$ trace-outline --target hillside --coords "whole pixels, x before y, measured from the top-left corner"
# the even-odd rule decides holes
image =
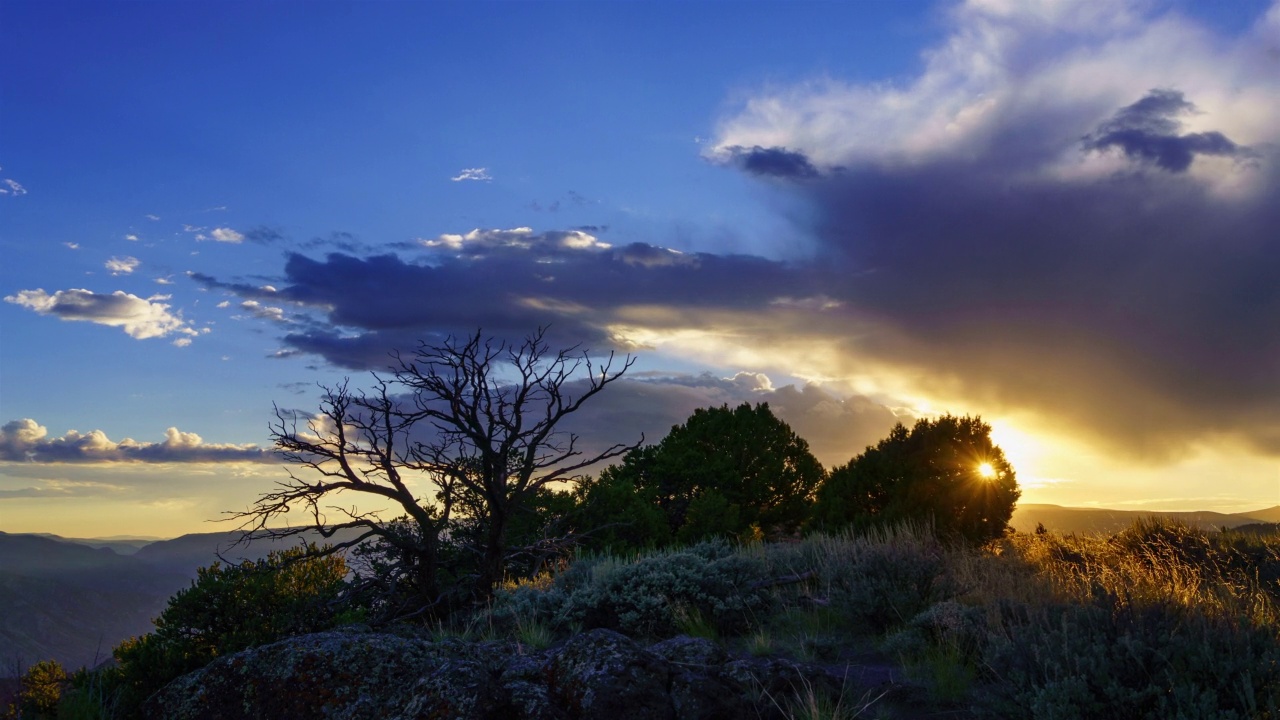
[[[33,535],[0,534],[0,661],[8,666],[52,657],[73,668],[104,659],[121,640],[150,630],[150,619],[162,609],[170,595],[190,583],[185,575],[168,572],[129,556],[122,556],[108,548],[96,549],[84,545]]]
[[[263,559],[272,551],[297,545],[301,539],[273,542],[262,540],[233,549],[238,532],[198,533],[131,547],[138,538],[103,538],[107,547],[93,547],[99,540],[68,539],[49,535],[0,533],[0,673],[10,673],[15,663],[24,665],[43,659],[55,659],[72,668],[104,660],[121,640],[151,631],[151,620],[164,608],[170,595],[188,586],[199,568],[211,565],[221,557],[232,562]],[[113,544],[125,544],[124,554],[112,549]],[[315,541],[320,537],[309,534],[305,539]]]
[[[1207,511],[1177,512],[1130,511],[1106,509],[1067,507],[1049,504],[1019,504],[1014,511],[1009,525],[1020,532],[1033,532],[1038,524],[1043,524],[1046,529],[1066,534],[1074,533],[1083,534],[1114,533],[1131,526],[1135,520],[1162,517],[1183,522],[1189,525],[1209,529],[1232,528],[1260,522],[1280,522],[1280,507],[1264,509],[1254,512],[1229,514]]]

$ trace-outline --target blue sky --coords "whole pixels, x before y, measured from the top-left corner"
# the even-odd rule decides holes
[[[700,405],[768,400],[834,466],[886,434],[893,422],[952,410],[991,419],[1025,486],[1024,502],[1236,510],[1280,504],[1280,411],[1276,217],[1280,92],[1280,6],[1261,2],[1007,3],[998,2],[710,3],[48,3],[0,3],[0,408],[0,529],[82,535],[165,535],[222,528],[204,522],[250,502],[283,472],[264,455],[273,405],[314,409],[317,382],[366,379],[393,347],[478,327],[509,337],[550,322],[563,342],[638,354],[636,383],[607,400],[594,427],[606,434],[656,436]]]

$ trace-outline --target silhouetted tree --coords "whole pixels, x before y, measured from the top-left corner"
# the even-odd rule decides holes
[[[745,404],[735,407],[697,409],[682,425],[676,425],[660,443],[628,453],[622,464],[606,470],[601,479],[607,482],[629,482],[643,498],[655,504],[665,514],[671,534],[680,541],[692,542],[709,536],[788,533],[797,529],[808,516],[814,492],[825,475],[822,466],[809,450],[808,444],[772,413],[767,404]]]
[[[1013,468],[990,436],[991,428],[978,417],[944,415],[936,420],[919,419],[910,431],[899,422],[887,437],[843,466],[834,469],[819,490],[814,512],[814,525],[829,530],[914,520],[931,520],[940,535],[978,544],[1003,535],[1020,493]]]
[[[445,599],[440,576],[446,564],[466,569],[473,597],[486,598],[503,575],[511,553],[511,525],[550,483],[575,480],[580,469],[621,455],[636,446],[616,444],[594,455],[580,452],[576,435],[557,430],[559,423],[620,377],[635,361],[629,356],[616,368],[613,353],[600,365],[576,347],[552,352],[541,328],[517,346],[476,333],[464,339],[448,338],[442,345],[421,344],[411,357],[397,356],[389,378],[374,374],[374,389],[367,393],[349,390],[347,383],[328,389],[319,414],[300,431],[295,415],[278,410],[272,429],[275,444],[287,460],[312,472],[313,480],[293,474],[274,491],[263,495],[252,508],[236,515],[245,521],[244,530],[277,538],[316,529],[326,539],[347,528],[361,531],[353,538],[334,544],[335,550],[373,540],[382,557],[379,580],[408,604],[396,613],[429,611]],[[337,504],[364,497],[404,514],[396,523],[383,518],[384,510]],[[294,508],[306,509],[308,522],[283,529],[271,527],[277,519]]]

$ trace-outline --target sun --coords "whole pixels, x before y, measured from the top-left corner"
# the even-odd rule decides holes
[[[984,462],[979,465],[977,469],[979,475],[986,479],[990,479],[996,477],[996,469],[989,463]]]

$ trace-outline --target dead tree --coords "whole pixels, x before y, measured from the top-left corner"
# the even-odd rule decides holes
[[[506,540],[510,521],[538,492],[554,482],[576,482],[582,469],[625,454],[640,444],[615,444],[600,452],[583,454],[577,435],[556,429],[561,422],[626,372],[635,361],[629,354],[619,363],[612,353],[600,363],[576,347],[552,352],[541,328],[517,345],[475,333],[462,340],[450,338],[438,346],[423,342],[409,358],[398,354],[388,377],[376,375],[372,392],[349,391],[347,383],[326,389],[319,413],[300,430],[295,416],[278,408],[271,428],[274,444],[288,462],[307,470],[306,477],[293,472],[246,511],[231,514],[255,537],[287,537],[313,531],[329,540],[343,530],[357,533],[331,545],[335,552],[373,539],[397,558],[382,570],[394,576],[385,580],[410,586],[422,612],[439,605],[447,589],[440,582],[443,549],[460,549],[476,558],[469,586],[473,596],[486,599],[503,576],[506,561],[513,550]],[[450,531],[461,515],[476,532],[466,542],[452,536]],[[275,527],[285,513],[304,509],[307,522],[284,528]],[[358,500],[374,500],[405,517],[389,523],[383,508],[361,509]],[[414,491],[422,480],[432,489],[427,496]]]

